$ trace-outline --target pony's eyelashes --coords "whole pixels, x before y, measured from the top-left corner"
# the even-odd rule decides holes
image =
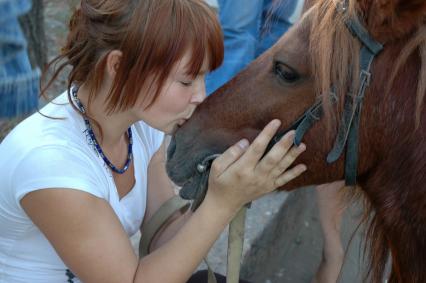
[[[279,61],[275,61],[273,65],[273,72],[279,80],[285,83],[290,84],[294,83],[300,80],[301,77],[298,72],[284,63]]]

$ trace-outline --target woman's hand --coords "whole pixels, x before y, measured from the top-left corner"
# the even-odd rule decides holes
[[[278,129],[281,124],[279,120],[274,120],[269,123],[250,145],[248,141],[244,139],[232,146],[214,161],[211,168],[209,182],[209,189],[207,193],[206,199],[218,201],[221,207],[226,207],[235,211],[245,204],[262,196],[284,185],[301,174],[306,170],[306,166],[301,164],[287,170],[293,162],[306,148],[303,143],[298,147],[292,147],[294,136],[294,130],[288,133],[262,158],[268,144]]]

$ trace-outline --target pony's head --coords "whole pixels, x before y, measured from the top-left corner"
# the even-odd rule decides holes
[[[343,112],[345,97],[349,91],[356,92],[359,87],[359,61],[361,42],[351,34],[344,23],[349,19],[357,17],[372,37],[384,45],[383,51],[375,58],[371,70],[371,81],[366,91],[361,114],[359,138],[358,182],[366,192],[372,206],[376,209],[388,201],[398,201],[397,185],[423,186],[426,181],[426,117],[424,109],[424,98],[426,87],[426,1],[422,0],[318,0],[288,32],[272,47],[232,80],[212,95],[197,109],[192,118],[177,131],[169,148],[167,168],[169,176],[179,185],[196,186],[200,178],[196,167],[206,156],[221,152],[242,138],[252,140],[270,120],[277,118],[282,121],[282,130],[286,129],[320,98],[323,104],[325,116],[305,134],[303,141],[307,146],[307,151],[297,160],[308,165],[308,171],[282,188],[287,191],[302,186],[329,182],[344,178],[344,155],[331,165],[325,161],[334,143]],[[381,253],[373,262],[373,267],[376,271],[375,280],[379,280],[389,249],[377,246]],[[395,190],[390,200],[377,197],[373,183],[376,187],[395,185]],[[418,202],[419,209],[423,209],[424,225],[426,222],[426,203]],[[338,97],[338,103],[331,103],[332,92]],[[401,164],[401,156],[407,159]],[[386,236],[383,241],[392,242]],[[415,171],[423,177],[414,176]]]
[[[234,79],[211,96],[200,106],[194,115],[176,134],[169,150],[168,173],[179,184],[196,179],[196,164],[209,154],[221,153],[229,146],[243,137],[252,140],[271,119],[278,118],[283,122],[282,129],[288,128],[321,95],[326,109],[326,117],[316,124],[306,135],[304,141],[308,146],[308,150],[299,161],[309,163],[309,171],[302,177],[289,184],[285,189],[290,189],[305,184],[316,184],[343,178],[343,159],[331,165],[326,163],[325,158],[332,145],[340,119],[340,115],[344,99],[335,107],[331,107],[329,95],[331,85],[338,96],[343,97],[350,88],[357,88],[360,42],[346,29],[345,20],[351,17],[358,16],[373,37],[385,44],[385,48],[375,61],[372,70],[372,84],[367,91],[364,108],[371,108],[372,111],[362,116],[360,143],[361,157],[359,171],[361,176],[377,164],[378,157],[382,156],[382,144],[389,118],[399,110],[417,114],[419,120],[424,92],[424,84],[417,90],[419,74],[419,65],[415,66],[416,72],[408,78],[397,75],[410,56],[420,56],[415,52],[425,37],[424,21],[426,5],[424,1],[393,1],[389,0],[373,1],[348,1],[348,12],[342,13],[339,9],[340,1],[328,0],[321,0],[316,2],[296,25],[292,28],[271,48]],[[398,109],[386,103],[390,93],[400,92],[403,88],[405,95],[413,96],[418,93],[419,98],[416,105],[412,105],[413,100],[404,98],[404,103],[398,105]],[[408,123],[407,132],[413,129],[413,123]],[[409,37],[411,44],[406,44]]]

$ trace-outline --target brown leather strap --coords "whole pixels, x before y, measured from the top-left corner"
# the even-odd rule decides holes
[[[228,260],[227,283],[235,283],[239,282],[240,263],[241,259],[244,237],[244,230],[247,206],[244,206],[237,214],[235,218],[230,222],[228,245]],[[145,256],[149,253],[149,247],[153,238],[160,229],[171,216],[177,211],[189,206],[190,202],[181,198],[180,196],[174,196],[174,197],[165,202],[157,211],[144,227],[139,246],[139,257],[141,258]],[[204,259],[208,270],[208,283],[217,283],[216,279],[212,270],[206,259]]]
[[[246,216],[247,206],[243,206],[231,222],[229,226],[228,247],[227,270],[227,276],[226,283],[238,283],[239,281],[240,270],[244,238],[245,222]]]
[[[149,253],[149,247],[155,235],[170,217],[177,211],[182,209],[190,204],[188,200],[184,200],[179,196],[174,196],[163,204],[146,224],[142,232],[141,238],[139,246],[139,257],[141,258]]]

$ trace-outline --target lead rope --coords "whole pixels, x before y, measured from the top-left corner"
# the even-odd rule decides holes
[[[243,248],[246,213],[247,209],[251,205],[249,204],[241,208],[229,225],[228,246],[227,269],[226,283],[239,283],[240,268]],[[206,195],[209,175],[209,170],[214,159],[218,157],[221,154],[215,154],[205,157],[202,162],[197,165],[197,171],[202,175],[201,177],[200,186],[195,195],[194,201],[191,207],[193,210],[197,209]],[[217,283],[214,273],[205,259],[204,260],[208,268],[208,283]]]
[[[227,267],[227,272],[226,283],[238,283],[239,281],[241,262],[243,249],[244,239],[245,226],[246,214],[248,206],[243,206],[231,222],[229,226],[228,246]]]

